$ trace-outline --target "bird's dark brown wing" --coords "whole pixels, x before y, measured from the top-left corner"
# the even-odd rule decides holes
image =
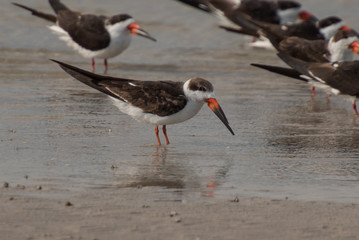
[[[58,61],[52,60],[57,63],[70,75],[81,82],[110,96],[142,109],[146,113],[152,113],[161,116],[165,116],[176,113],[185,107],[187,100],[183,91],[183,82],[165,81],[142,81],[129,79],[109,77],[95,74]]]
[[[323,80],[328,85],[340,91],[341,93],[353,96],[359,96],[359,61],[352,61],[350,62],[345,62],[337,63],[329,64],[331,63],[321,64],[315,64],[309,67],[308,70],[312,75]]]
[[[295,37],[290,37],[283,40],[279,43],[278,50],[287,54],[293,57],[309,62],[329,62],[329,52],[327,48],[328,41],[324,40],[307,40],[303,38]]]
[[[309,20],[307,21],[295,24],[289,25],[284,24],[280,25],[272,24],[259,24],[257,25],[261,25],[261,29],[263,29],[266,31],[276,35],[277,36],[282,36],[283,39],[287,37],[294,36],[295,36],[303,38],[310,40],[322,39],[324,38],[320,33],[317,26],[316,27],[316,22],[312,21],[313,20]]]
[[[85,14],[83,15],[79,13],[67,10],[63,10],[58,12],[57,18],[58,20],[58,25],[66,31],[74,41],[82,47],[89,50],[93,50],[93,51],[102,49],[108,46],[110,42],[110,38],[109,34],[106,30],[104,24],[105,18],[103,17],[90,14]]]
[[[118,98],[125,101],[133,106],[139,107],[146,113],[150,113],[162,116],[166,116],[177,112],[184,108],[187,102],[186,98],[183,92],[183,82],[163,81],[139,81],[135,80],[127,82],[112,80],[103,80],[97,84],[107,89],[119,97]]]
[[[311,78],[312,77],[310,73],[308,72],[308,68],[314,63],[310,63],[296,58],[294,58],[284,53],[278,53],[277,56],[281,59],[288,65],[292,68],[299,72],[299,73],[309,77]]]

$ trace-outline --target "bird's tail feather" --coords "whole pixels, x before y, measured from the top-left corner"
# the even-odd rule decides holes
[[[257,64],[251,63],[251,65],[262,69],[285,76],[300,80],[307,82],[309,80],[302,76],[302,74],[295,70],[291,68],[287,68],[283,67],[266,65],[261,64]]]
[[[100,82],[104,81],[119,81],[123,82],[132,81],[131,79],[120,78],[116,78],[108,76],[100,75],[81,69],[65,63],[53,59],[49,59],[52,61],[60,65],[61,68],[70,75],[74,78],[83,83],[95,89],[111,96],[115,98],[120,99],[120,97],[109,90]]]
[[[41,12],[31,8],[18,3],[13,2],[12,4],[19,7],[27,10],[31,12],[32,14],[33,15],[41,18],[51,22],[56,23],[57,19],[57,17],[55,15]]]

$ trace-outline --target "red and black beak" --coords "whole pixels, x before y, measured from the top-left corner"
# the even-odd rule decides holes
[[[126,27],[130,30],[131,34],[135,34],[149,39],[153,41],[157,41],[156,39],[152,37],[149,33],[140,27],[137,23],[134,22],[130,24]]]
[[[358,54],[359,52],[359,42],[357,41],[355,41],[351,43],[349,47],[351,48],[353,52]]]
[[[215,98],[210,98],[206,99],[206,101],[208,104],[208,106],[216,115],[223,123],[228,129],[230,131],[232,135],[235,135],[233,131],[229,125],[228,121],[223,111]]]
[[[347,31],[353,30],[349,27],[349,26],[345,25],[343,26],[338,30]]]
[[[316,17],[312,15],[312,14],[307,11],[302,11],[299,13],[299,17],[302,21],[303,22],[310,21],[314,20],[312,21],[316,20]]]

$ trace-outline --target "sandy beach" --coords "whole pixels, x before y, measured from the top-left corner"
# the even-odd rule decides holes
[[[39,190],[34,186],[23,188],[14,186],[6,189],[1,188],[0,197],[0,231],[1,239],[139,239],[191,239],[195,240],[202,239],[267,239],[271,240],[282,239],[314,239],[318,240],[339,239],[358,239],[359,233],[357,220],[359,216],[359,206],[355,204],[347,204],[312,201],[298,201],[287,199],[238,198],[234,195],[233,199],[186,202],[180,202],[164,198],[165,192],[156,188],[146,187],[134,189],[130,188],[93,189],[85,193],[69,196],[65,198],[49,198],[36,197],[55,191],[44,188]]]

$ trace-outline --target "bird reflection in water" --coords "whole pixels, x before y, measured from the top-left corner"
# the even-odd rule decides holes
[[[155,152],[153,154],[153,163],[155,164],[159,164],[161,161],[163,165],[164,164],[166,163],[167,155],[168,151],[167,146],[164,146],[162,147],[158,145],[156,145],[155,148]],[[160,150],[161,148],[161,152]]]
[[[222,183],[225,182],[229,171],[232,165],[232,161],[226,161],[223,166],[211,166],[195,167],[198,160],[198,154],[187,152],[177,152],[171,147],[155,145],[147,149],[145,153],[133,156],[137,159],[136,163],[132,162],[116,169],[116,182],[122,182],[116,186],[121,187],[131,188],[154,187],[158,187],[162,189],[158,190],[158,199],[155,201],[180,201],[180,202],[199,197],[216,197],[216,192]],[[199,157],[208,158],[207,154]]]

